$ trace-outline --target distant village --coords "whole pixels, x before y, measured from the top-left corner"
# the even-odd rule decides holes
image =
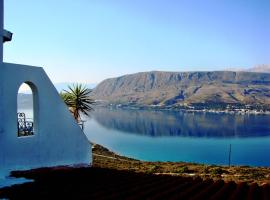
[[[245,114],[266,115],[270,114],[270,105],[258,104],[238,104],[216,103],[213,102],[209,103],[193,103],[189,104],[185,103],[184,104],[164,105],[145,105],[135,104],[134,102],[130,102],[128,103],[121,103],[99,104],[99,105],[117,109],[117,108],[122,109],[126,109],[147,110],[170,110],[174,111],[193,112],[198,112],[217,113],[238,114],[244,115]]]

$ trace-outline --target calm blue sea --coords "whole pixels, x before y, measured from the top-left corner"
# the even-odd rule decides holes
[[[202,113],[193,113],[166,111],[129,110],[115,109],[96,109],[86,121],[85,126],[85,133],[90,141],[100,144],[119,154],[133,158],[149,161],[180,161],[210,164],[218,164],[227,165],[229,161],[229,147],[231,143],[231,163],[235,165],[270,166],[270,115],[248,115],[226,114]],[[26,113],[26,117],[33,118],[33,113],[29,110],[20,110]]]
[[[235,165],[270,166],[270,115],[247,115],[225,114],[203,113],[194,113],[163,111],[152,111],[111,109],[96,109],[87,120],[85,129],[85,133],[90,141],[100,144],[119,154],[138,159],[150,161],[180,161],[213,164],[218,164],[227,165],[229,161],[229,147],[231,143],[231,163]]]

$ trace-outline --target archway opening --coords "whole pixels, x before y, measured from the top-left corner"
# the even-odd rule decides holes
[[[18,137],[21,137],[34,135],[34,107],[33,96],[33,92],[29,84],[25,83],[23,83],[20,87],[18,91],[17,98],[17,121],[18,133]]]

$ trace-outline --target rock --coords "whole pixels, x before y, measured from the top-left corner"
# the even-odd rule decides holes
[[[116,104],[127,103],[142,105],[170,105],[190,103],[200,103],[204,102],[256,104],[270,104],[270,74],[266,73],[240,72],[225,71],[203,72],[170,72],[152,71],[150,72],[142,72],[134,74],[125,75],[120,77],[107,79],[103,81],[93,90],[92,95],[94,99]]]

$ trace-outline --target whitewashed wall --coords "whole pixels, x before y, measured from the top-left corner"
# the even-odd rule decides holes
[[[4,22],[4,5],[3,0],[0,0],[0,37],[3,38],[3,30],[4,24],[3,26]],[[1,40],[0,42],[0,63],[2,63],[3,59],[3,44]]]
[[[14,64],[0,63],[0,173],[5,170],[26,169],[41,167],[62,165],[91,164],[92,160],[91,145],[85,135],[75,121],[48,77],[42,68]],[[34,101],[34,114],[35,132],[34,136],[21,137],[17,138],[17,97],[19,86],[25,82],[29,83],[33,91]]]

